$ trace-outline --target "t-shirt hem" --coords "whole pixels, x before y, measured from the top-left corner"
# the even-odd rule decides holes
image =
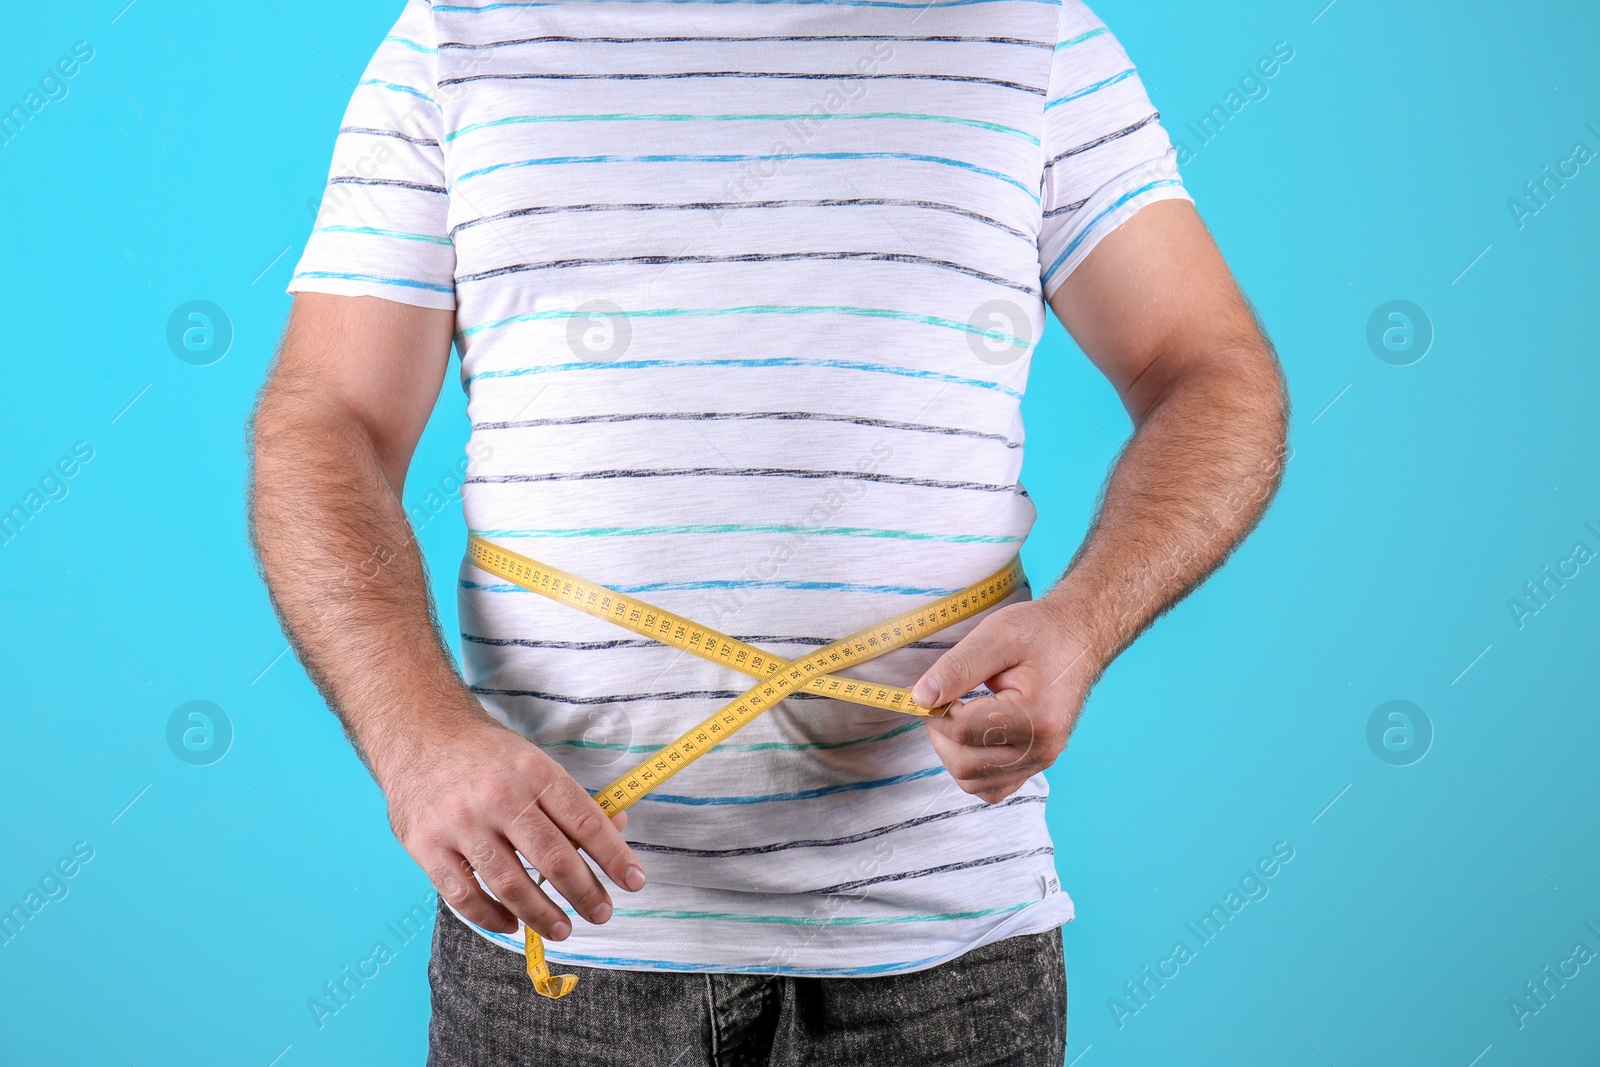
[[[291,294],[299,292],[313,292],[345,296],[368,296],[420,307],[455,311],[457,306],[454,294],[407,286],[379,284],[365,281],[325,278],[310,279],[296,278],[289,283],[285,291]]]
[[[1011,937],[1042,933],[1074,921],[1075,908],[1067,893],[1056,893],[1013,914],[1010,918],[987,931],[975,942],[946,953],[916,958],[843,965],[749,963],[736,960],[696,961],[655,959],[644,957],[602,956],[586,953],[561,952],[553,943],[546,942],[546,959],[553,965],[612,970],[641,970],[683,973],[732,973],[798,977],[871,977],[913,973],[946,964],[976,949]],[[446,903],[446,907],[474,932],[500,948],[522,955],[525,951],[521,933],[510,935],[489,931],[466,919]],[[689,952],[706,948],[702,942],[652,942],[655,951],[681,950]]]

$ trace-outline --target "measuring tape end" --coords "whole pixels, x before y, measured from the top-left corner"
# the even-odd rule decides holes
[[[573,974],[551,974],[546,960],[542,938],[532,929],[524,925],[526,969],[536,993],[550,999],[558,999],[572,992],[578,983],[578,976]]]
[[[533,984],[536,992],[540,995],[550,999],[558,999],[573,991],[578,981],[577,975],[567,974],[561,975],[550,975],[543,979],[534,978]]]

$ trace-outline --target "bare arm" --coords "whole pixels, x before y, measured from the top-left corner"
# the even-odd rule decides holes
[[[615,882],[636,890],[645,884],[641,864],[597,804],[546,753],[488,717],[457,673],[437,627],[422,560],[400,501],[406,472],[448,366],[454,314],[376,298],[298,294],[283,343],[254,415],[250,526],[261,569],[278,615],[298,655],[388,798],[394,832],[448,902],[484,927],[512,933],[518,917],[554,941],[571,933],[565,915],[529,878],[512,850],[521,850],[592,923],[610,918],[610,897],[567,839],[580,843]],[[501,902],[483,893],[471,872],[480,874]]]
[[[1141,631],[1217,569],[1258,520],[1282,480],[1288,403],[1275,355],[1192,204],[1172,199],[1150,205],[1106,237],[1057,291],[1051,305],[1087,355],[1116,387],[1136,430],[1111,471],[1093,525],[1062,579],[1040,600],[996,610],[928,670],[916,689],[919,703],[938,704],[986,682],[996,696],[976,699],[929,723],[935,749],[964,789],[992,801],[1003,799],[1060,756],[1092,684]]]

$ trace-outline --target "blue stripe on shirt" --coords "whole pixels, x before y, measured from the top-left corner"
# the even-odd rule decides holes
[[[597,163],[691,162],[726,163],[769,161],[786,162],[799,159],[831,161],[838,160],[906,160],[955,167],[1005,182],[1021,190],[1035,203],[1039,202],[1038,193],[1026,183],[1003,173],[961,160],[921,153],[889,152],[819,152],[815,153],[729,153],[695,154],[667,153],[636,155],[596,155],[547,157],[497,163],[471,170],[460,175],[446,189],[452,189],[463,182],[501,170],[540,166]]]
[[[1108,78],[1047,102],[1044,107],[1046,111],[1065,103],[1087,96],[1132,77],[1137,73],[1135,69],[1128,69]]]
[[[620,309],[620,314],[626,319],[689,316],[764,315],[843,315],[896,320],[954,330],[1011,346],[1031,350],[1034,346],[1030,340],[1010,335],[996,328],[965,321],[886,308],[845,305],[784,305],[757,304],[722,307],[647,308]],[[581,309],[552,309],[521,314],[502,319],[475,324],[459,331],[458,338],[465,339],[483,332],[525,322],[593,318],[595,312]],[[472,377],[511,376],[516,373],[539,373],[541,368],[531,368],[517,372],[480,372]],[[652,361],[598,361],[613,366],[649,365]],[[806,361],[792,365],[817,365],[831,361]],[[839,361],[842,366],[865,367],[870,365]],[[671,361],[684,365],[703,361]],[[557,364],[564,367],[578,364]]]
[[[412,279],[386,277],[360,273],[333,271],[302,271],[294,274],[292,280],[303,278],[345,280],[370,282],[378,284],[415,288],[449,294],[454,294],[454,287]]]
[[[775,122],[837,120],[874,120],[901,119],[938,122],[972,127],[1015,136],[1035,145],[1040,143],[1039,138],[1026,131],[1002,124],[978,119],[907,112],[869,112],[857,114],[798,112],[794,113],[693,114],[683,113],[620,113],[519,115],[469,124],[447,134],[444,139],[451,142],[469,133],[493,127],[530,123],[564,122],[657,121],[663,122],[728,121]]]
[[[404,37],[392,34],[385,37],[383,41],[397,43],[411,50],[424,54],[432,55],[437,54],[437,49]]]

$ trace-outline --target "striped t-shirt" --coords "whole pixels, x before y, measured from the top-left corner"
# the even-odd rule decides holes
[[[289,287],[453,309],[472,432],[463,508],[468,527],[492,541],[698,620],[788,658],[983,578],[1017,553],[1036,514],[1019,480],[1024,436],[1019,407],[1049,295],[1111,229],[1154,200],[1186,197],[1167,136],[1124,49],[1079,0],[594,0],[530,3],[409,1],[350,100],[316,227]],[[962,791],[940,764],[920,719],[804,695],[789,698],[633,807],[625,836],[645,861],[650,883],[640,894],[617,892],[614,918],[548,947],[556,964],[832,976],[913,972],[1006,936],[1048,930],[1072,919],[1046,826],[1043,776],[994,806]],[[632,635],[463,564],[458,585],[465,676],[487,711],[547,750],[592,793],[750,686],[747,677]],[[909,686],[972,622],[856,668],[858,677]]]

